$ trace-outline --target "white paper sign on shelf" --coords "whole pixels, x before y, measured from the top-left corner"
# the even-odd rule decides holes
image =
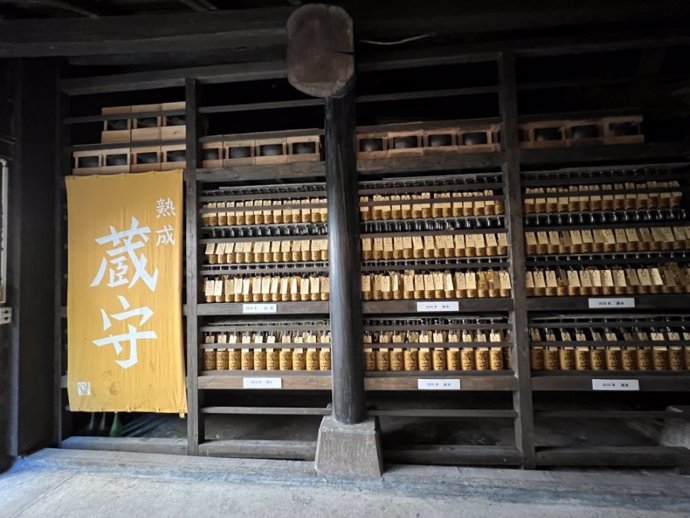
[[[460,379],[418,379],[418,390],[460,390],[461,386]]]
[[[624,297],[620,298],[588,298],[588,309],[606,309],[629,308],[635,308],[635,299],[631,297]]]
[[[417,312],[446,312],[459,311],[459,301],[436,301],[432,302],[426,301],[417,302]]]
[[[277,304],[272,304],[253,303],[249,304],[242,304],[242,314],[266,314],[277,313]]]
[[[597,391],[639,391],[639,380],[635,379],[592,379],[592,390]]]
[[[244,377],[243,380],[243,389],[282,389],[282,379],[279,377]]]

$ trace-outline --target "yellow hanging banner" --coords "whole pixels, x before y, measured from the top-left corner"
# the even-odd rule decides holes
[[[68,298],[67,302],[68,352],[68,382],[69,404],[72,411],[111,411],[187,413],[182,332],[181,295],[183,223],[183,190],[182,171],[178,171],[100,176],[71,176],[66,178],[68,209]]]

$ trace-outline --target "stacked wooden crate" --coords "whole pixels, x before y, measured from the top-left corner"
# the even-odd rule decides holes
[[[80,175],[130,173],[172,169],[184,167],[186,163],[186,148],[183,142],[186,134],[185,117],[181,112],[185,109],[185,102],[170,102],[157,104],[137,105],[102,108],[103,126],[101,133],[101,144],[105,144],[104,148],[73,152],[73,174]],[[123,146],[113,147],[115,143]]]

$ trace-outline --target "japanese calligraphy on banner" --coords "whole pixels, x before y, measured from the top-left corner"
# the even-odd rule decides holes
[[[183,193],[182,172],[178,171],[100,176],[72,176],[66,178],[68,209],[68,383],[69,403],[72,411],[129,411],[183,413],[187,411],[182,333],[181,295],[183,220]]]

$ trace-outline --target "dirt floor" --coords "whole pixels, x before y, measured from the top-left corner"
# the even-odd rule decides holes
[[[319,517],[386,516],[415,517],[543,517],[677,517],[690,515],[690,477],[664,472],[557,472],[414,466],[388,466],[383,478],[372,480],[351,480],[326,478],[315,473],[311,462],[224,459],[146,454],[60,450],[44,450],[17,462],[12,470],[0,476],[0,517],[103,518],[119,516],[143,517],[224,516]]]

